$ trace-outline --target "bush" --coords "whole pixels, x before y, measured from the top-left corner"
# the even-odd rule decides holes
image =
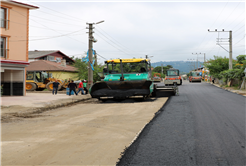
[[[236,79],[236,78],[240,80],[242,80],[242,78],[244,75],[244,73],[242,69],[231,69],[227,70],[220,72],[219,77],[224,79],[222,80],[226,82],[228,80]]]

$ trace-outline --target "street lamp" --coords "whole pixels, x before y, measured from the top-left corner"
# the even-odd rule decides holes
[[[100,21],[96,23],[93,24],[99,24],[104,22],[104,20]]]

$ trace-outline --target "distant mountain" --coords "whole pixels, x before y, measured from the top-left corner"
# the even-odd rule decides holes
[[[161,61],[159,62],[151,63],[152,67],[154,67],[161,66],[163,63],[163,66],[172,65],[174,69],[175,68],[180,70],[180,72],[184,73],[188,73],[192,70],[194,70],[194,63],[196,68],[197,66],[197,62],[179,61]],[[198,61],[198,67],[202,67],[202,65],[203,67],[202,62]]]

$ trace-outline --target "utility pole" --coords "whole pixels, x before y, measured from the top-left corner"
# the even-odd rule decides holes
[[[88,48],[89,46],[89,55],[88,70],[88,89],[90,89],[93,84],[93,73],[91,65],[93,62],[92,54],[93,44],[94,37],[93,36],[94,31],[93,33],[94,26],[93,28],[93,23],[87,23],[89,26],[89,43]]]
[[[229,69],[232,69],[232,31],[229,31]]]
[[[163,75],[163,64],[161,64],[161,71]]]
[[[196,59],[197,63],[197,71],[198,69],[198,53],[193,53],[191,54],[196,54],[197,56],[197,61]]]
[[[219,32],[229,32],[229,36],[229,41],[227,41],[228,39],[228,38],[217,38],[217,42],[216,44],[218,45],[228,52],[229,52],[229,69],[232,69],[232,33],[231,29],[230,31],[224,31],[224,29],[221,30],[223,31],[217,31],[217,29],[214,30],[216,31],[210,31],[208,28],[208,32],[218,32],[218,36],[219,36]],[[229,47],[229,51],[227,50],[220,44],[224,43],[222,42],[229,42]]]
[[[187,59],[190,67],[192,71],[194,66],[194,71],[196,67],[195,66],[195,62],[192,61],[196,59]]]
[[[89,90],[93,84],[93,72],[92,68],[93,60],[93,42],[97,42],[98,41],[94,39],[93,34],[94,33],[93,30],[94,29],[93,24],[98,24],[103,22],[105,21],[99,21],[101,22],[93,23],[85,23],[89,25],[90,26],[86,28],[89,29],[88,36],[89,34],[89,46],[88,44],[89,50],[88,49],[89,53],[88,69],[88,83],[87,85]]]

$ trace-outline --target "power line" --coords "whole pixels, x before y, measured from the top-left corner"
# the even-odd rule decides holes
[[[110,43],[102,37],[101,38],[99,34],[99,37],[105,41],[110,45],[120,51],[128,55],[130,54],[126,52],[122,50],[121,50]],[[98,35],[97,33],[96,35]]]
[[[67,20],[68,20],[68,18],[56,15],[53,14],[48,12],[45,12],[41,10],[35,10],[35,12],[39,12],[44,13],[55,16],[56,17],[63,18]],[[76,18],[76,20],[72,18],[74,17],[69,17],[68,15],[70,21],[74,21],[78,22],[79,21],[84,21],[79,19],[77,20]]]
[[[233,32],[234,34],[239,30],[244,27],[246,26],[244,25],[240,27],[240,28]]]
[[[226,28],[227,30],[231,24],[232,25],[240,16],[245,16],[245,11],[244,11],[238,15],[238,17],[233,20]],[[245,23],[245,17],[243,20],[239,22],[240,23],[236,25],[239,25],[241,23]],[[236,27],[232,28],[233,29]]]
[[[237,44],[244,39],[246,34],[244,34],[243,38],[239,40],[239,41],[234,44],[235,46]]]
[[[106,60],[109,60],[107,59],[96,52],[97,55]]]
[[[129,49],[120,43],[112,37],[107,33],[103,29],[98,26],[97,26],[99,29],[101,29],[99,30],[100,33],[100,30],[102,30],[106,35],[109,36],[110,38],[113,39],[111,40],[114,43],[118,46],[123,48],[131,52],[135,52]],[[101,33],[104,36],[110,40],[110,39]],[[113,41],[112,40],[113,40]]]
[[[65,14],[61,12],[57,11],[53,9],[51,9],[45,6],[41,5],[38,3],[31,2],[33,3],[39,6],[41,6],[47,9],[55,12],[66,16],[67,18],[68,16],[71,20],[72,17],[72,19],[76,19],[80,21],[82,20],[86,22],[88,21],[78,18],[77,18],[73,16],[71,16],[67,14]],[[29,0],[28,1],[30,2]]]
[[[237,25],[232,28],[233,29],[237,27],[239,25],[243,23],[244,25],[245,23],[245,18],[242,18],[244,19],[237,24]]]
[[[83,29],[76,31],[66,34],[55,36],[45,38],[35,39],[28,40],[30,41],[43,40],[51,39],[60,37],[67,36],[74,33],[78,32],[82,30],[85,30]],[[24,41],[28,41],[26,40],[21,40],[13,41],[9,40],[12,42]]]
[[[218,19],[224,10],[227,5],[229,1],[227,1],[227,2],[222,10],[216,19],[210,27],[212,27]]]
[[[223,8],[220,13],[217,17],[213,23],[210,27],[212,27],[218,19],[224,10],[227,5],[229,1],[227,1],[227,2]],[[208,34],[206,33],[202,40],[201,44],[202,44],[205,38]],[[212,39],[212,35],[209,39],[210,41]],[[204,45],[206,46],[209,42],[208,42]],[[203,45],[202,50],[204,47]]]
[[[227,17],[224,21],[219,27],[221,27],[228,18],[230,18],[230,17],[232,14],[242,1],[241,2],[240,1],[231,13],[230,13],[229,17]]]
[[[45,20],[49,22],[63,24],[69,26],[77,26],[81,27],[83,25],[77,25],[69,23],[70,24],[66,23],[57,21],[44,18],[38,16],[34,16],[32,15],[29,17],[33,17],[39,19]],[[16,10],[12,9],[10,10],[16,12],[18,12]],[[23,14],[23,16],[27,17],[28,16]]]
[[[49,27],[42,24],[34,20],[32,21],[36,22],[41,25],[47,28],[48,29],[49,29],[61,34],[62,35],[64,34],[61,33],[56,31],[56,30],[49,28]],[[85,44],[87,44],[76,39],[72,38],[68,36],[66,36],[81,43]],[[18,13],[22,16],[26,18],[26,16],[19,12],[14,10],[14,11]],[[31,17],[30,19],[32,20]]]
[[[56,23],[63,24],[69,26],[77,26],[81,27],[83,25],[77,25],[69,23],[70,24],[66,23],[53,20],[51,20],[44,18],[36,16],[32,16],[30,17],[34,17],[40,19],[41,19],[54,23],[55,22]]]

